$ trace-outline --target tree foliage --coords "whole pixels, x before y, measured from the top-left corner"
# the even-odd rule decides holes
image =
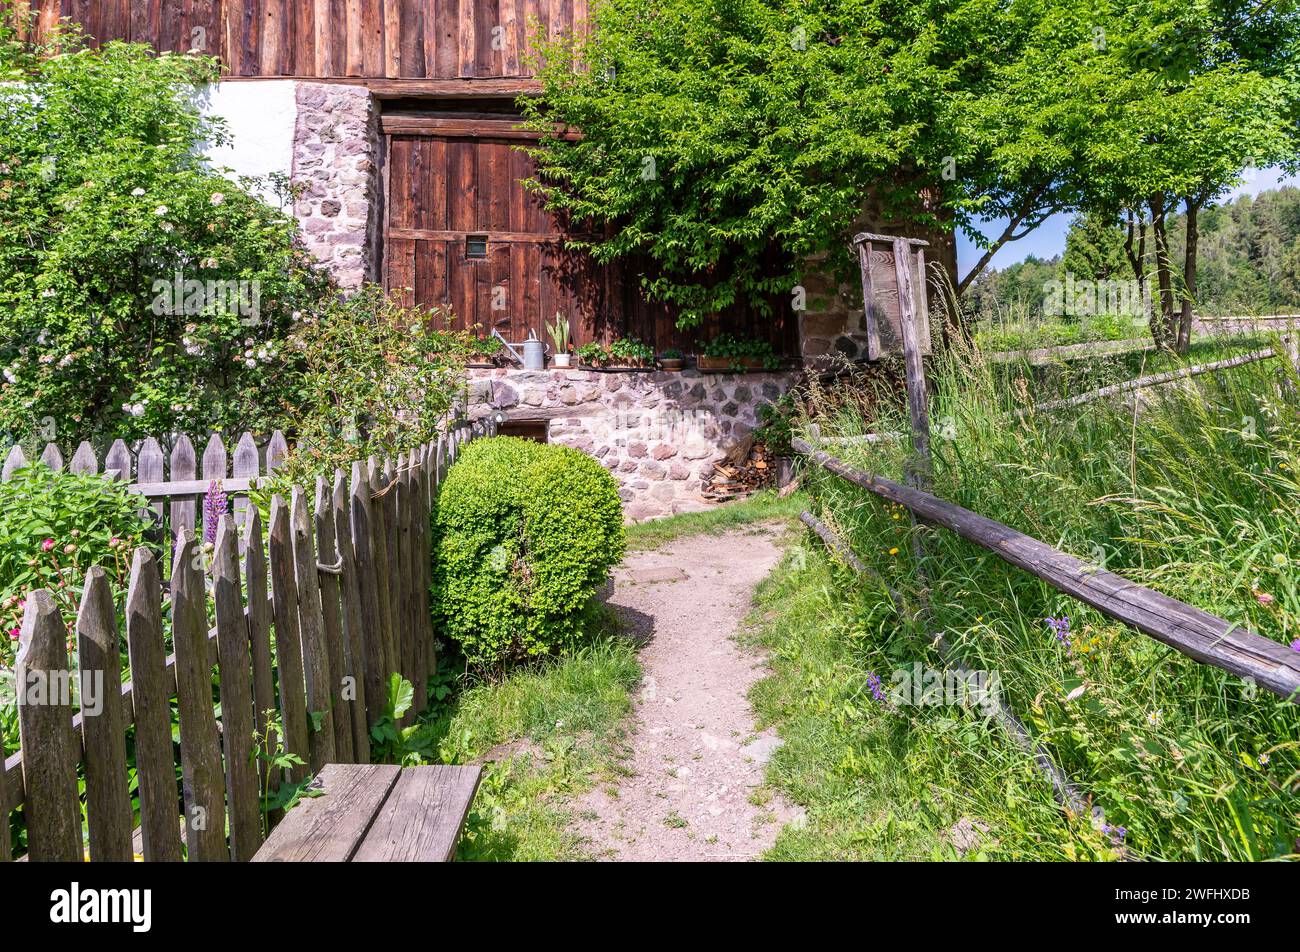
[[[788,292],[811,257],[846,265],[846,242],[870,193],[882,196],[896,224],[960,226],[988,253],[958,285],[965,289],[1001,245],[1021,237],[1056,211],[1089,209],[1109,218],[1137,209],[1152,228],[1164,303],[1163,335],[1170,336],[1179,289],[1171,268],[1165,219],[1181,201],[1199,208],[1230,186],[1245,165],[1290,161],[1297,104],[1296,17],[1291,0],[1143,0],[918,0],[606,0],[595,6],[592,36],[543,45],[543,96],[526,107],[537,129],[580,129],[581,137],[549,136],[534,151],[542,169],[536,184],[553,207],[604,230],[588,243],[598,259],[648,258],[647,293],[678,306],[687,325],[740,299],[762,308],[767,297]],[[1194,252],[1184,272],[1194,285]]]

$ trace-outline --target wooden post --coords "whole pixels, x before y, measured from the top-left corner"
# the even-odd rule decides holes
[[[28,857],[31,861],[80,862],[84,858],[77,774],[78,752],[73,725],[66,641],[67,633],[57,604],[47,590],[41,589],[28,594],[15,668],[19,697],[18,709],[24,786],[26,791],[24,810],[28,827]]]
[[[232,514],[221,515],[217,531],[212,574],[220,672],[221,722],[226,771],[226,785],[229,810],[231,858],[236,861],[249,861],[262,842],[259,782],[252,741],[254,725],[252,671],[249,648],[249,630],[242,601],[238,556],[238,532]]]
[[[93,861],[131,862],[133,817],[127,782],[126,746],[122,713],[120,654],[120,639],[115,617],[114,600],[104,568],[93,565],[87,573],[76,624],[81,682],[80,693],[85,770],[86,806],[90,856]]]
[[[260,512],[257,507],[250,505],[247,511],[244,569],[244,576],[248,603],[247,624],[252,666],[255,730],[264,737],[267,750],[273,750],[279,739],[268,721],[267,712],[275,710],[275,686],[270,644],[271,611],[268,589],[267,561],[264,549]],[[258,766],[260,779],[269,794],[279,790],[280,775],[263,761]]]
[[[928,395],[917,325],[918,318],[911,276],[911,242],[904,238],[894,238],[893,247],[897,275],[901,330],[914,455],[907,477],[908,485],[927,491],[930,487],[931,463]]]
[[[173,758],[170,698],[172,693],[166,663],[161,610],[162,600],[160,574],[155,554],[143,545],[134,554],[127,599],[126,619],[134,717],[137,780],[139,793],[142,852],[146,862],[166,861],[179,862],[182,858],[179,825],[177,786]]]
[[[302,488],[294,485],[291,494],[292,547],[297,588],[301,645],[306,686],[308,715],[319,725],[309,735],[310,765],[313,774],[335,759],[334,732],[331,691],[332,681],[322,613],[317,560],[311,523],[308,519],[306,497]]]
[[[222,765],[221,743],[212,703],[212,668],[208,651],[206,597],[203,575],[198,565],[198,544],[191,533],[183,531],[177,542],[172,574],[172,611],[187,845],[189,861],[229,861],[229,853],[226,842],[225,781]]]
[[[288,771],[294,783],[308,776],[307,760],[310,755],[302,649],[298,615],[298,600],[289,512],[282,496],[276,494],[272,500],[269,523],[269,546],[274,622],[282,721],[286,750],[301,757],[304,763],[295,765]]]

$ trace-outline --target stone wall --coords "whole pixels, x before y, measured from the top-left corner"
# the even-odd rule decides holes
[[[806,294],[806,310],[800,314],[801,355],[809,366],[824,366],[839,359],[857,360],[867,358],[867,339],[860,278],[855,269],[841,281],[832,275],[824,254],[809,260],[803,283]],[[903,233],[926,239],[931,244],[926,250],[927,270],[931,271],[928,298],[933,333],[934,323],[942,321],[944,295],[936,268],[947,272],[950,280],[956,281],[956,248],[953,236],[936,229],[930,230],[901,226],[886,215],[878,196],[873,194],[868,199],[852,231],[890,234]],[[928,211],[928,206],[923,196],[922,205]]]
[[[470,371],[470,416],[477,420],[500,410],[508,422],[547,421],[549,442],[572,446],[596,457],[618,480],[627,518],[634,521],[707,507],[700,493],[703,478],[713,471],[713,463],[757,425],[759,405],[774,401],[792,385],[796,374],[785,372],[733,374],[703,374],[691,369],[681,372],[605,372],[575,369],[536,371],[487,369]]]
[[[367,88],[340,84],[299,83],[296,92],[297,111],[293,141],[293,182],[305,188],[294,207],[307,248],[331,271],[341,287],[354,287],[379,277],[379,244],[382,225],[382,150],[378,107]]]

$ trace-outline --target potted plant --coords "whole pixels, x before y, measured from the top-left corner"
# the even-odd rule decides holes
[[[604,368],[610,360],[610,351],[602,345],[596,342],[590,342],[578,348],[577,353],[581,365],[592,368]]]
[[[484,338],[478,339],[473,346],[473,350],[469,356],[468,367],[488,367],[495,366],[495,359],[502,347],[502,343],[495,335]]]
[[[654,363],[654,352],[653,348],[634,337],[617,339],[610,347],[610,354],[617,366],[632,369],[641,368]]]
[[[557,368],[567,368],[571,366],[571,357],[569,351],[569,321],[560,312],[556,312],[554,323],[546,328],[554,346],[554,354],[552,358],[553,366]]]
[[[673,348],[668,348],[659,356],[659,365],[664,371],[671,372],[679,372],[683,369],[685,360],[684,354],[680,350]]]
[[[723,371],[736,372],[753,369],[776,369],[780,363],[771,346],[767,341],[750,338],[742,338],[730,333],[721,333],[702,347],[702,351],[697,361],[697,365],[701,371]]]

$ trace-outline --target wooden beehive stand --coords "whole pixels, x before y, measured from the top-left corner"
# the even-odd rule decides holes
[[[195,535],[195,499],[216,478],[228,494],[242,496],[259,482],[257,446],[246,433],[235,450],[235,476],[227,478],[224,445],[214,436],[203,456],[203,480],[193,481],[194,457],[183,437],[171,451],[171,479],[164,482],[161,446],[146,439],[134,457],[120,440],[108,452],[104,468],[128,480],[134,463],[137,489],[149,497],[157,519],[169,519],[172,557],[160,560],[161,545],[139,547],[133,557],[122,632],[108,576],[98,565],[86,573],[72,636],[77,658],[69,665],[69,634],[53,595],[42,589],[28,594],[16,668],[21,749],[6,758],[0,774],[0,860],[12,859],[8,815],[22,806],[31,860],[248,860],[258,850],[275,816],[263,813],[261,795],[333,763],[368,763],[370,729],[384,712],[391,674],[399,674],[415,688],[414,705],[403,724],[428,705],[427,677],[436,667],[429,596],[431,564],[430,514],[436,488],[466,441],[495,429],[490,421],[482,425],[453,424],[435,441],[390,459],[367,459],[272,500],[268,526],[244,497],[221,520],[210,552]],[[254,732],[301,759],[284,772],[254,754]],[[139,819],[127,788],[126,729],[134,725]],[[92,474],[99,465],[85,443],[73,456],[72,470]],[[178,788],[172,740],[172,701],[179,717],[182,783]],[[272,439],[265,456],[268,474],[285,455],[282,437]],[[41,460],[57,469],[63,465],[60,450],[47,446]],[[24,462],[20,449],[8,455],[4,477]],[[164,615],[170,616],[173,654],[166,655]],[[214,709],[214,670],[219,681],[220,727]],[[121,671],[120,645],[127,645],[128,672]],[[67,690],[72,678],[88,689]],[[38,695],[31,684],[55,688]],[[84,815],[78,785],[84,779]]]

